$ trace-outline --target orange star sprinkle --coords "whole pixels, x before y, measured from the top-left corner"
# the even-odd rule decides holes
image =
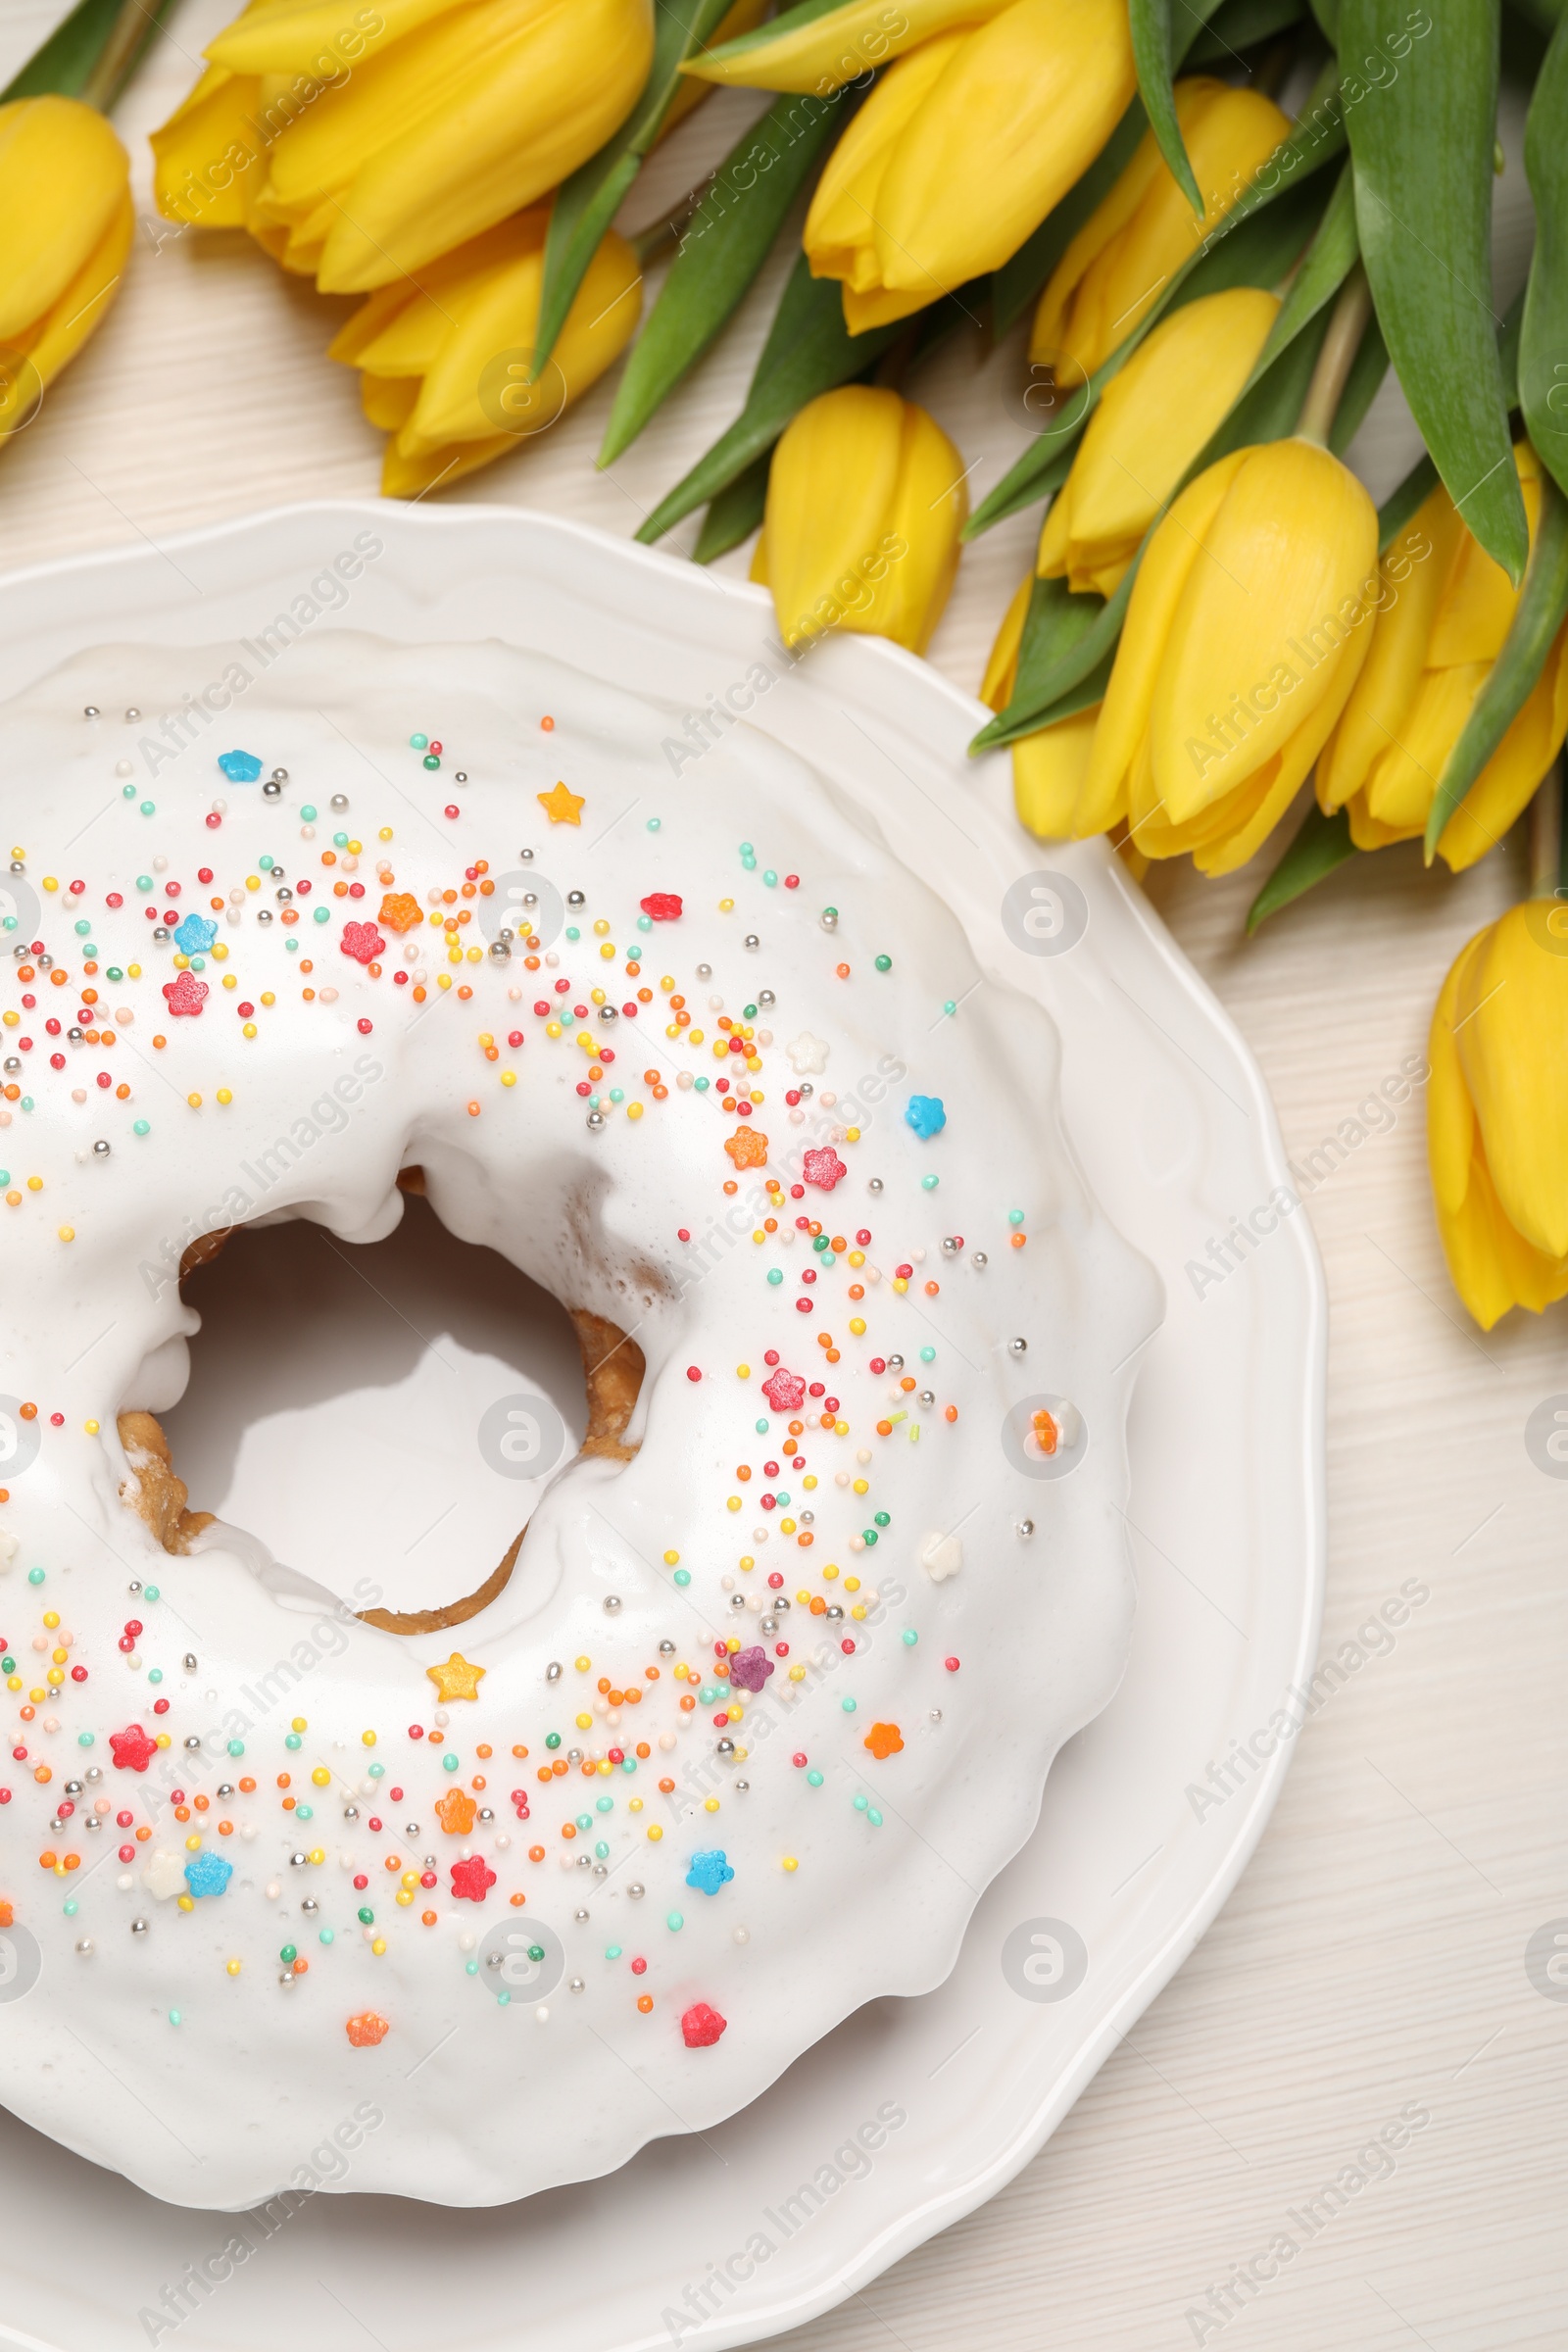
[[[346,2031],[351,2044],[358,2047],[378,2045],[390,2030],[390,2022],[371,2009],[351,2017],[346,2023]]]
[[[388,928],[399,933],[406,932],[419,925],[423,919],[417,901],[410,893],[398,893],[384,896],[379,911],[379,921]]]
[[[466,1660],[455,1649],[446,1662],[426,1667],[425,1672],[435,1685],[440,1698],[444,1701],[459,1699],[474,1700],[477,1696],[477,1685],[487,1670]]]
[[[536,797],[553,824],[562,823],[580,824],[580,812],[585,803],[585,796],[574,796],[563,782],[558,782],[550,793],[539,793]]]
[[[723,1148],[738,1171],[766,1164],[768,1140],[765,1134],[756,1131],[748,1125],[740,1125],[725,1141]]]
[[[884,1760],[889,1756],[902,1750],[905,1746],[899,1727],[890,1723],[875,1723],[862,1743],[878,1760]]]
[[[466,1835],[472,1830],[476,1813],[475,1801],[459,1788],[451,1788],[435,1803],[434,1810],[444,1830],[451,1835]]]

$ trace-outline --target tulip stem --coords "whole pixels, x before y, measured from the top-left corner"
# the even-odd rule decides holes
[[[1568,886],[1568,873],[1564,869],[1565,829],[1564,822],[1564,795],[1568,769],[1560,753],[1538,788],[1531,805],[1530,840],[1531,897],[1549,898]]]
[[[1296,435],[1326,448],[1338,407],[1372,311],[1372,296],[1363,266],[1357,262],[1340,292],[1296,428]]]
[[[170,0],[122,0],[97,58],[79,92],[81,102],[108,115],[126,85],[154,32],[161,29],[161,22]]]

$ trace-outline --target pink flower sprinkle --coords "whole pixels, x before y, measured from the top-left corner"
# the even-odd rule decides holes
[[[823,1191],[831,1191],[849,1171],[830,1145],[805,1152],[802,1172],[806,1182]]]

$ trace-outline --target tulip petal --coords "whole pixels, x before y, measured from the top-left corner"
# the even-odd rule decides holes
[[[263,162],[269,138],[261,122],[262,83],[257,76],[239,77],[217,66],[210,67],[175,113],[150,136],[154,159],[154,192],[159,211],[167,219],[207,227],[245,227],[265,175]]]
[[[1313,444],[1294,439],[1247,450],[1202,539],[1202,551],[1164,642],[1150,713],[1155,783],[1171,822],[1181,823],[1265,766],[1333,694],[1336,716],[1371,642],[1371,607],[1364,594],[1376,571],[1377,514],[1365,490],[1340,462]]]
[[[902,399],[892,389],[847,386],[820,396],[802,409],[779,441],[771,468],[766,509],[767,555],[775,609],[786,645],[810,636],[837,617],[835,583],[849,578],[856,601],[865,600],[867,587],[859,566],[878,555],[895,500],[902,436]]]
[[[1512,906],[1486,934],[1465,967],[1456,992],[1454,1027],[1460,1064],[1500,1205],[1509,1222],[1536,1250],[1554,1259],[1568,1254],[1568,1091],[1561,1079],[1568,1062],[1568,932],[1559,937],[1547,927],[1547,917],[1562,910],[1551,901]]]
[[[107,235],[123,200],[128,180],[128,161],[124,148],[101,114],[76,100],[44,95],[0,106],[0,217],[4,221],[4,251],[0,258],[0,340],[13,343],[57,304]]]
[[[923,655],[950,597],[957,569],[961,529],[968,513],[966,474],[960,453],[924,409],[906,402],[904,409],[899,476],[888,529],[893,543],[886,592],[878,585],[874,608],[876,632]]]
[[[899,142],[881,182],[875,237],[882,284],[931,300],[1004,263],[1080,176],[1111,133],[1133,93],[1135,80],[1125,0],[1014,0],[1014,4],[969,36]]]
[[[236,74],[279,74],[332,79],[384,53],[391,44],[435,18],[454,11],[460,0],[380,0],[350,18],[343,0],[283,0],[283,5],[252,7],[208,45],[205,54],[215,64]]]
[[[1379,565],[1379,604],[1370,650],[1340,723],[1324,751],[1317,771],[1317,797],[1325,812],[1332,812],[1364,787],[1377,760],[1404,737],[1425,663],[1427,645],[1465,529],[1441,482],[1383,557]]]
[[[1046,839],[1081,838],[1106,829],[1106,823],[1083,821],[1094,738],[1102,706],[1094,705],[1050,728],[1019,739],[1012,747],[1014,797],[1018,817],[1028,830]]]
[[[1240,286],[1184,305],[1153,329],[1122,370],[1108,383],[1084,435],[1067,481],[1047,516],[1037,565],[1042,576],[1066,575],[1072,588],[1111,593],[1165,501],[1214,433],[1243,388],[1281,307],[1274,294]],[[1180,385],[1180,401],[1172,401],[1172,385]]]
[[[789,11],[764,30],[688,60],[681,71],[696,79],[725,84],[823,95],[954,27],[978,25],[1012,5],[1014,0],[905,0],[895,12],[882,0],[853,0],[838,8]]]
[[[410,458],[401,453],[397,439],[389,440],[383,459],[381,486],[383,497],[418,500],[437,487],[445,487],[499,459],[514,453],[519,443],[510,431],[484,441],[461,443]]]
[[[1008,605],[990,654],[978,698],[996,712],[1004,709],[1011,698],[1015,681],[1019,647],[1032,596],[1034,575],[1027,573]]]
[[[47,386],[105,318],[122,279],[134,231],[134,208],[127,189],[99,241],[44,318],[37,320],[17,345],[35,371],[38,391]],[[32,419],[36,405],[24,398],[0,413],[0,441]]]
[[[814,276],[839,278],[858,292],[879,285],[875,231],[879,192],[894,147],[964,40],[960,31],[930,40],[889,69],[843,132],[826,161],[808,214],[802,241]]]
[[[486,23],[515,13],[496,0],[451,25],[441,21],[394,46],[383,59],[318,105],[323,132],[303,168],[289,145],[313,124],[311,118],[283,136],[273,153],[271,179],[280,192],[316,173],[321,186],[337,188],[351,153],[333,135],[350,118],[357,162],[321,257],[318,282],[323,291],[364,292],[416,269],[531,202],[565,177],[603,143],[635,102],[653,51],[651,0],[541,0],[509,39],[486,38]],[[439,72],[425,74],[424,60],[440,43]],[[584,77],[582,56],[600,56],[600,70]],[[410,71],[422,75],[422,94],[409,83]],[[372,82],[372,105],[361,94]]]
[[[427,368],[417,407],[399,438],[402,456],[418,459],[445,445],[493,439],[499,422],[509,422],[514,443],[548,428],[618,356],[636,327],[641,270],[629,246],[612,231],[603,241],[582,280],[549,365],[535,383],[525,373],[535,340],[543,270],[542,249],[527,251],[441,298],[451,316]],[[498,384],[495,374],[510,353],[516,357]]]
[[[1207,469],[1180,495],[1152,536],[1135,579],[1094,747],[1089,794],[1099,804],[1126,803],[1127,780],[1147,732],[1160,656],[1200,546],[1247,453],[1238,451]]]

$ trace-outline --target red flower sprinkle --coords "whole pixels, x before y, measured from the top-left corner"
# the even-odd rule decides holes
[[[710,2047],[715,2044],[726,2030],[727,2021],[707,2002],[699,2001],[682,2015],[681,2024],[683,2038],[688,2048]]]
[[[195,1016],[200,1014],[210,991],[207,984],[197,980],[190,971],[179,972],[174,981],[164,984],[162,992],[167,1000],[170,1013],[175,1016]]]
[[[341,952],[365,965],[385,952],[386,942],[373,923],[349,922],[345,927],[341,942]]]
[[[157,1751],[156,1741],[139,1726],[131,1726],[124,1731],[109,1735],[114,1763],[121,1768],[144,1772]]]
[[[680,896],[662,892],[651,894],[640,902],[641,910],[656,921],[678,919],[682,915],[683,904]]]
[[[806,1396],[806,1383],[803,1377],[781,1366],[768,1380],[761,1384],[762,1392],[775,1411],[782,1413],[792,1412],[798,1408]]]
[[[830,1145],[805,1152],[802,1172],[806,1182],[825,1191],[831,1191],[849,1171]]]
[[[490,1870],[481,1855],[473,1855],[451,1865],[452,1893],[456,1897],[483,1903],[488,1887],[496,1884],[496,1874]]]

